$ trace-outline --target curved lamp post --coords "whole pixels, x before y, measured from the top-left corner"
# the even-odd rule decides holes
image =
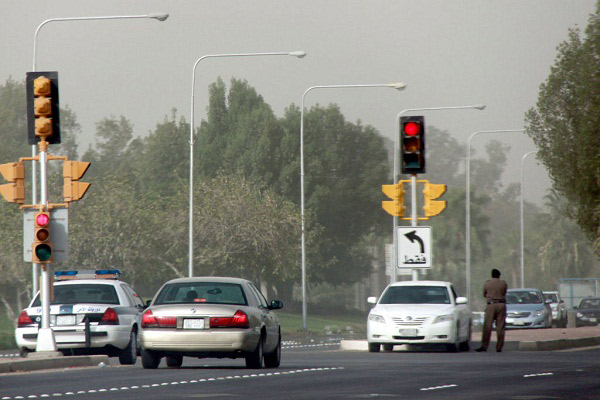
[[[307,313],[306,290],[306,260],[305,237],[305,215],[304,192],[304,143],[303,139],[304,133],[304,104],[306,95],[312,90],[317,89],[334,89],[357,88],[375,88],[379,87],[392,88],[398,90],[403,90],[407,85],[402,82],[397,82],[393,83],[371,84],[355,84],[333,85],[321,85],[309,87],[304,93],[302,97],[301,106],[300,131],[300,161],[301,211],[301,257],[302,279],[302,305],[303,327],[305,332],[307,329]]]
[[[400,124],[400,120],[403,115],[408,112],[425,111],[452,110],[472,109],[479,110],[484,110],[487,106],[482,104],[480,105],[456,106],[434,107],[407,109],[403,110],[396,115],[395,124],[396,133],[394,139],[394,152],[393,175],[393,183],[395,184],[399,178],[400,173],[399,158]],[[393,216],[393,249],[392,272],[390,278],[391,283],[396,282],[396,274],[398,255],[398,248],[397,227],[399,224],[399,216]],[[412,218],[412,226],[416,226],[417,216],[417,210],[411,210]],[[417,280],[417,274],[416,270],[413,270],[413,280]],[[416,197],[416,187],[414,191],[411,189]],[[413,183],[412,188],[416,185]]]
[[[483,133],[501,133],[524,132],[524,129],[518,129],[516,130],[496,130],[478,131],[473,133],[468,137],[467,144],[467,151],[465,175],[466,175],[466,198],[465,202],[466,212],[465,234],[466,248],[466,291],[469,304],[471,303],[471,263],[470,230],[470,165],[471,143],[472,139],[477,135]]]
[[[194,125],[194,102],[195,78],[196,68],[201,61],[208,58],[250,57],[269,56],[291,56],[299,58],[304,58],[307,54],[303,51],[292,51],[290,52],[274,52],[252,53],[211,54],[203,56],[197,59],[193,67],[192,77],[191,96],[190,125],[190,156],[189,179],[189,229],[188,240],[189,246],[188,253],[188,276],[193,277],[193,167]]]
[[[524,238],[524,166],[525,160],[529,155],[537,153],[537,151],[531,151],[526,153],[522,156],[521,165],[521,170],[520,205],[520,278],[521,288],[524,288]]]

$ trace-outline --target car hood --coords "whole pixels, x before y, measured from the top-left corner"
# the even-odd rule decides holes
[[[545,309],[545,305],[540,303],[541,304],[507,304],[507,312],[534,312],[536,311]]]
[[[408,314],[429,315],[441,315],[453,313],[455,306],[450,304],[379,304],[370,311],[377,314],[377,313],[389,315],[404,315]]]

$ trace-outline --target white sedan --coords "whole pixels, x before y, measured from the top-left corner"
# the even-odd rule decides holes
[[[431,281],[404,281],[393,283],[387,287],[380,298],[369,297],[368,302],[375,305],[369,312],[367,324],[367,337],[370,352],[378,352],[382,344],[385,351],[391,351],[394,345],[406,345],[444,344],[449,351],[468,351],[470,346],[471,328],[471,318],[466,297],[458,297],[451,282]]]

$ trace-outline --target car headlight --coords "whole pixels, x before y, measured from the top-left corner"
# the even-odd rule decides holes
[[[538,310],[534,312],[535,317],[536,316],[540,316],[545,314],[547,312],[543,309],[539,310]]]
[[[444,322],[452,321],[454,316],[452,315],[454,314],[449,314],[445,315],[440,315],[435,318],[432,323],[433,324]]]
[[[576,315],[578,319],[579,318],[583,318],[585,316],[581,313],[579,312],[578,311]]]
[[[385,319],[381,316],[376,314],[369,314],[368,317],[369,320],[372,321],[381,323],[385,323]]]

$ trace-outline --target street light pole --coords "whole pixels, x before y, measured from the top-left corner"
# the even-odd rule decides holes
[[[190,124],[190,155],[189,178],[189,208],[188,257],[188,276],[193,277],[193,169],[194,161],[193,157],[194,135],[194,105],[195,77],[196,69],[199,63],[203,60],[209,58],[247,57],[272,56],[293,56],[301,59],[307,55],[304,51],[293,51],[291,52],[274,52],[252,53],[211,54],[198,58],[194,64],[192,74],[191,97]]]
[[[321,85],[309,87],[304,93],[302,97],[301,106],[300,131],[300,161],[301,211],[301,254],[302,306],[303,330],[307,332],[307,310],[306,287],[306,260],[305,237],[305,223],[304,178],[304,109],[305,97],[311,90],[318,89],[335,89],[358,88],[372,88],[383,87],[392,88],[398,90],[403,90],[407,85],[402,82],[395,83],[373,84],[354,84],[332,85]]]
[[[505,133],[524,132],[524,129],[519,129],[515,130],[496,130],[478,131],[473,133],[468,137],[467,144],[467,152],[465,173],[466,177],[466,198],[465,202],[466,212],[465,234],[466,260],[466,291],[469,304],[471,303],[471,263],[470,230],[470,164],[471,142],[476,135],[483,133]]]
[[[165,13],[149,13],[151,14],[140,15],[118,16],[73,17],[63,18],[52,18],[44,21],[35,29],[33,44],[33,60],[32,71],[36,73],[37,61],[37,44],[39,33],[42,27],[49,23],[55,22],[74,21],[102,20],[119,19],[131,19],[144,18],[155,19],[159,21],[164,21],[168,18],[169,14]],[[32,263],[32,297],[35,295],[39,287],[39,271],[40,265],[36,263]],[[32,204],[37,204],[37,172],[35,162],[32,162],[32,169],[31,173],[32,181]],[[37,157],[37,145],[31,145],[31,151],[32,157]]]
[[[474,109],[479,110],[484,110],[487,106],[482,104],[480,105],[458,106],[431,107],[408,109],[403,110],[397,114],[395,121],[395,129],[396,133],[394,139],[393,184],[396,184],[400,176],[400,170],[398,152],[399,154],[400,128],[400,120],[403,115],[408,112],[448,110]],[[397,228],[399,224],[399,216],[393,216],[393,250],[392,269],[390,278],[390,282],[392,283],[396,282],[398,255],[398,245]],[[417,217],[416,210],[411,210],[412,215],[411,222],[412,226],[416,226]],[[416,196],[416,189],[415,184],[413,181],[411,192],[411,198]],[[413,270],[413,280],[417,280],[417,270]],[[413,203],[411,199],[412,204],[416,204],[416,199]]]
[[[520,208],[520,278],[521,288],[524,288],[524,238],[524,163],[527,156],[537,153],[537,151],[531,151],[526,153],[522,156],[521,165],[521,173]]]

